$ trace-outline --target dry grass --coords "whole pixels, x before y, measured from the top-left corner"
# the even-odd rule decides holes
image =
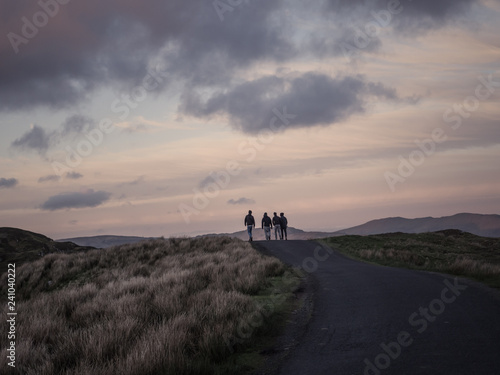
[[[227,238],[208,238],[204,239],[163,239],[70,255],[49,255],[33,263],[25,264],[17,270],[17,371],[9,371],[6,356],[0,356],[0,368],[6,374],[47,375],[51,374],[78,375],[97,375],[198,374],[231,373],[225,362],[233,350],[226,345],[242,320],[258,308],[250,295],[255,294],[270,284],[270,278],[283,275],[285,267],[275,259],[262,256],[245,242]],[[6,340],[0,340],[0,351],[6,351]],[[1,294],[7,295],[4,285]]]

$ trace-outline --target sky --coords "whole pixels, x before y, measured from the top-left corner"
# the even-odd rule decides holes
[[[500,213],[500,22],[500,0],[327,0],[309,1],[287,0],[106,0],[42,0],[35,2],[0,0],[0,225],[42,233],[54,239],[105,234],[148,236],[188,236],[207,233],[228,233],[244,229],[243,218],[250,208],[259,223],[263,213],[284,212],[291,226],[306,230],[336,231],[382,217],[439,217],[464,212],[494,214]]]

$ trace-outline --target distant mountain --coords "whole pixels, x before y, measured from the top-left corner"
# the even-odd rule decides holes
[[[100,236],[80,237],[57,240],[58,241],[70,241],[80,246],[89,246],[97,248],[107,248],[112,246],[135,243],[149,239],[152,237],[123,236],[107,235],[98,235]]]
[[[427,217],[423,218],[410,219],[399,217],[388,218],[373,220],[361,225],[334,232],[319,232],[313,231],[309,232],[291,227],[288,228],[288,239],[293,240],[298,240],[315,239],[335,236],[348,235],[368,235],[399,232],[406,233],[418,233],[433,232],[451,229],[455,229],[484,237],[500,237],[500,215],[486,215],[478,214],[462,213],[456,215],[438,218]],[[227,233],[203,235],[197,237],[210,236],[227,236],[239,238],[243,240],[248,240],[248,236],[246,230],[233,233]],[[265,240],[264,231],[258,227],[253,230],[254,240]],[[272,239],[274,239],[274,231],[272,231]]]
[[[462,213],[456,215],[438,218],[427,217],[423,218],[410,219],[399,217],[379,219],[371,221],[361,225],[334,232],[305,231],[292,227],[288,227],[288,240],[300,240],[315,239],[349,234],[360,235],[367,235],[400,232],[407,233],[413,233],[432,232],[450,229],[455,229],[485,237],[500,237],[500,215],[489,215]],[[97,236],[70,238],[57,241],[70,241],[81,246],[91,246],[97,248],[105,248],[117,245],[136,243],[152,237],[101,235]],[[248,241],[248,235],[246,229],[232,233],[219,233],[200,235],[195,237],[218,236],[228,236]],[[253,240],[265,240],[264,229],[255,228],[253,232]],[[271,236],[274,240],[274,230]]]
[[[492,214],[488,215],[465,213],[456,214],[456,215],[437,218],[429,217],[410,219],[400,217],[396,217],[373,220],[361,225],[335,232],[334,235],[343,235],[347,234],[362,235],[369,235],[395,232],[412,233],[434,232],[449,229],[455,229],[470,233],[484,237],[500,237],[500,215]]]
[[[80,251],[86,251],[94,248],[86,246],[83,247],[71,242],[57,242],[43,235],[15,228],[4,227],[0,229],[0,274],[6,271],[8,263],[15,263],[17,268],[23,263],[29,261],[36,260],[47,254],[54,253],[70,253]]]

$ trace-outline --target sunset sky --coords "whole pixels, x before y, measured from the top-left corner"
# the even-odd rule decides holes
[[[259,221],[264,212],[285,212],[291,226],[307,230],[338,230],[383,217],[438,217],[463,212],[500,214],[500,0],[326,0],[312,1],[278,0],[105,0],[70,0],[12,1],[0,0],[0,225],[25,229],[58,238],[105,234],[151,236],[172,236],[243,230],[243,218],[250,208]]]

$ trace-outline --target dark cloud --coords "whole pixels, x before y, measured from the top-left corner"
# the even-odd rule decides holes
[[[69,172],[64,176],[67,178],[76,180],[77,179],[83,178],[83,175],[77,172]]]
[[[6,36],[16,34],[25,38],[26,43],[11,43],[7,37],[0,46],[0,111],[33,108],[39,105],[57,108],[66,108],[91,98],[96,89],[104,87],[123,93],[142,83],[148,72],[156,71],[161,77],[160,91],[174,81],[179,81],[188,89],[225,90],[234,84],[238,72],[262,62],[286,63],[309,52],[318,57],[343,54],[341,42],[351,43],[357,28],[374,19],[373,12],[385,11],[390,0],[356,0],[352,1],[326,0],[320,5],[279,0],[252,2],[243,1],[240,5],[228,6],[232,9],[221,19],[215,10],[213,1],[199,0],[171,0],[167,1],[147,0],[140,2],[116,0],[101,1],[90,0],[83,2],[72,1],[62,6],[50,17],[46,26],[40,27],[32,37],[23,37],[23,20],[32,20],[34,14],[42,10],[38,2],[3,2],[0,6],[0,34]],[[416,0],[411,2],[402,1],[403,10],[392,18],[390,27],[399,33],[419,31],[439,27],[461,15],[477,0]],[[314,28],[299,28],[285,14],[307,12],[308,22],[314,24],[314,19],[331,20],[333,29],[315,34]],[[71,119],[62,132],[76,132],[92,124],[83,117]],[[376,53],[384,42],[374,37],[362,50]],[[46,147],[43,142],[37,148]]]
[[[60,180],[60,176],[56,175],[49,175],[47,176],[41,177],[38,179],[38,183],[51,182],[55,182]]]
[[[77,115],[68,116],[58,129],[49,132],[47,131],[39,125],[35,125],[18,139],[11,143],[11,147],[23,151],[32,151],[36,152],[42,156],[46,155],[47,151],[62,142],[67,141],[73,141],[87,132],[95,126],[95,121],[89,117],[77,114]]]
[[[321,125],[328,125],[340,122],[355,114],[359,114],[365,112],[367,104],[376,101],[403,101],[408,99],[399,98],[395,90],[380,83],[369,82],[362,76],[342,77],[332,78],[326,75],[317,73],[307,73],[296,77],[287,79],[274,76],[268,76],[252,81],[243,83],[229,90],[217,93],[205,99],[193,91],[184,94],[181,109],[184,113],[199,117],[210,117],[218,114],[228,116],[232,125],[245,133],[255,133],[263,129],[269,129],[273,130]]]
[[[9,179],[4,178],[0,178],[0,189],[3,188],[11,188],[15,187],[18,183],[18,180],[14,178],[7,178]]]
[[[227,204],[234,205],[239,205],[254,204],[256,203],[255,200],[248,198],[242,197],[236,200],[232,199],[231,198],[228,202],[227,200]]]
[[[41,177],[38,179],[38,183],[51,182],[57,182],[61,180],[61,176],[57,175],[48,175],[46,176]],[[75,172],[69,172],[65,174],[65,178],[72,179],[76,180],[82,178],[83,176],[82,174]]]
[[[389,26],[396,28],[400,32],[405,32],[412,33],[434,28],[441,28],[448,22],[455,20],[456,18],[465,14],[473,4],[477,3],[481,0],[420,0],[416,1],[406,0],[352,0],[348,1],[334,0],[327,0],[328,9],[335,13],[340,13],[345,20],[351,22],[355,20],[357,25],[362,26],[371,21],[376,21],[384,27]],[[376,18],[378,14],[382,18]]]
[[[43,210],[54,211],[63,209],[80,208],[97,207],[110,199],[111,193],[103,191],[95,191],[91,189],[85,192],[71,192],[63,193],[50,197],[40,208]]]
[[[146,0],[140,3],[129,1],[113,0],[105,1],[90,0],[85,2],[72,2],[60,8],[55,16],[31,38],[26,38],[26,43],[11,43],[7,40],[0,47],[0,109],[9,110],[28,108],[38,105],[62,108],[88,98],[95,89],[104,86],[124,90],[140,83],[148,71],[160,63],[167,80],[182,79],[191,85],[218,84],[231,78],[232,71],[249,65],[258,60],[269,58],[283,60],[295,54],[292,44],[275,18],[274,13],[279,10],[283,0],[269,0],[254,6],[246,6],[227,14],[222,23],[211,1],[199,0],[172,0],[165,2],[153,0]],[[29,21],[40,8],[39,3],[3,3],[0,7],[3,21],[0,25],[0,35],[15,33],[23,38],[23,16]]]
[[[95,124],[94,120],[89,117],[79,114],[68,116],[61,126],[60,135],[61,137],[65,137],[73,135],[79,135],[90,130]]]
[[[31,129],[22,136],[13,142],[11,145],[13,147],[21,150],[34,151],[41,155],[45,155],[51,144],[51,140],[53,135],[52,133],[48,134],[43,128],[37,125],[33,125]]]

